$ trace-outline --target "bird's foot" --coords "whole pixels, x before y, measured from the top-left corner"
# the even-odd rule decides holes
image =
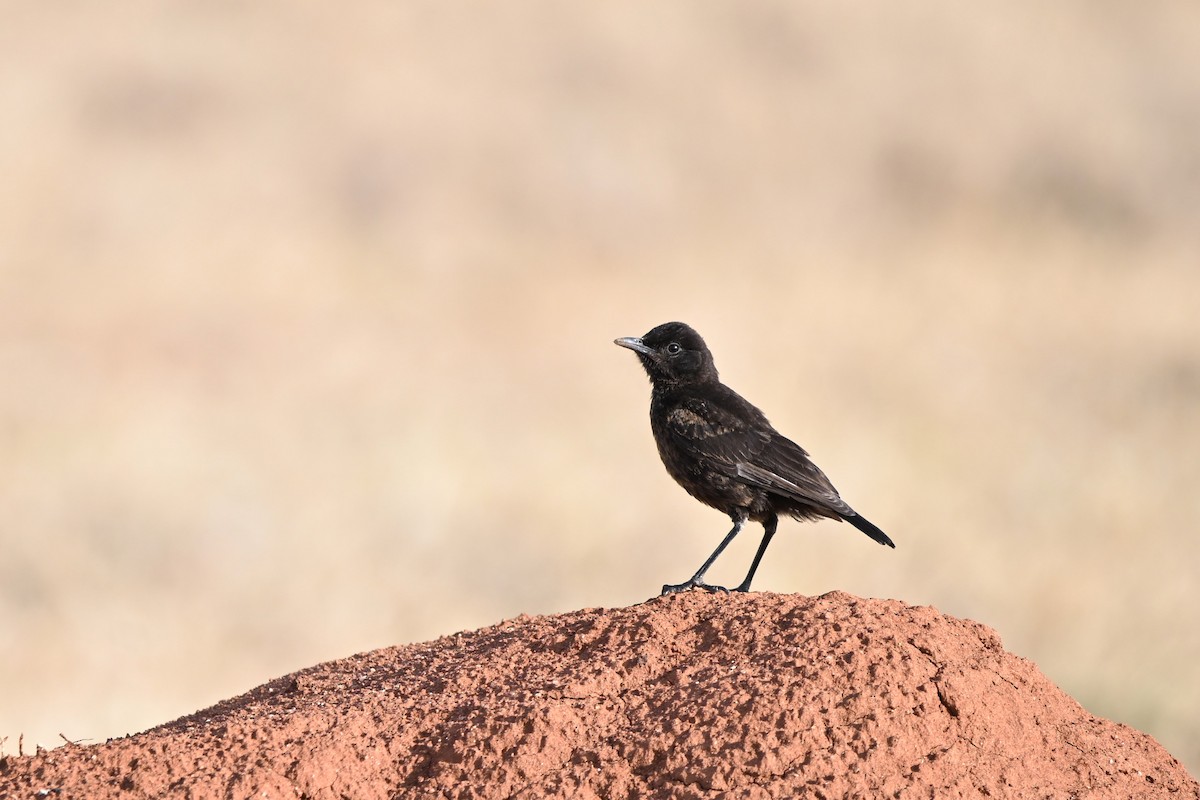
[[[719,592],[727,594],[731,591],[725,587],[712,585],[708,584],[697,578],[694,578],[684,583],[675,585],[664,585],[661,594],[663,596],[670,595],[694,589],[700,589],[712,593]]]

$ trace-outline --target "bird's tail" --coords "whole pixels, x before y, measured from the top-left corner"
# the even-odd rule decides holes
[[[879,528],[860,515],[856,514],[844,517],[845,520],[880,544],[895,548],[894,542]]]

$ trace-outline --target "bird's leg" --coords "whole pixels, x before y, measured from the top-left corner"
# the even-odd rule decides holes
[[[713,563],[727,546],[737,535],[747,520],[748,514],[744,511],[740,511],[732,517],[734,526],[715,550],[692,577],[684,583],[675,585],[664,585],[662,591],[663,595],[673,594],[695,588],[699,588],[712,592],[718,591],[729,592],[725,587],[709,585],[703,581],[703,577]]]
[[[764,534],[745,579],[731,591],[748,592],[755,572],[776,530],[778,522],[778,516],[774,514],[763,522]]]

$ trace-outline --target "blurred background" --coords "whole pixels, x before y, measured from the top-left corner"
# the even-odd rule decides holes
[[[712,345],[722,376],[809,450],[850,502],[897,540],[891,552],[844,525],[783,523],[755,589],[818,595],[833,589],[924,604],[987,624],[1092,712],[1144,729],[1200,774],[1200,124],[1200,13],[1184,0],[994,4],[799,2],[591,4],[192,2],[95,5],[47,1],[7,9],[0,47],[0,750],[104,740],[159,724],[317,662],[490,624],[511,616],[636,603],[689,576],[729,528],[727,518],[691,500],[662,470],[648,429],[648,384],[634,356],[611,342],[676,318],[693,324]],[[753,527],[709,573],[715,582],[740,580],[759,537]]]

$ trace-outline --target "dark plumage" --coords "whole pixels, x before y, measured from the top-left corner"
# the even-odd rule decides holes
[[[702,577],[748,519],[762,523],[765,532],[745,579],[733,591],[748,591],[755,572],[776,529],[780,513],[805,521],[822,517],[847,521],[880,544],[895,546],[889,537],[845,503],[823,472],[811,462],[805,450],[775,430],[760,410],[720,382],[710,350],[697,332],[682,322],[671,322],[656,327],[641,338],[627,337],[614,342],[636,352],[652,383],[651,425],[659,453],[669,474],[694,498],[729,515],[735,526],[690,580],[682,584],[663,586],[664,595],[695,587],[711,590],[725,590],[705,583]]]

